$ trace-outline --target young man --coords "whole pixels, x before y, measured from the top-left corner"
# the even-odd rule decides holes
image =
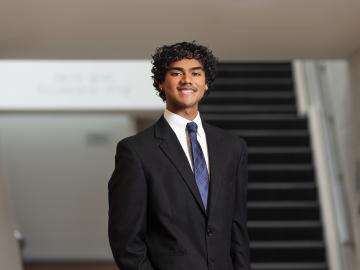
[[[250,270],[249,257],[249,244],[246,225],[247,159],[246,145],[243,140],[202,121],[198,109],[198,104],[210,87],[215,77],[216,59],[208,48],[194,43],[183,42],[158,48],[154,56],[152,69],[154,84],[160,96],[166,103],[166,110],[156,124],[134,136],[122,140],[118,143],[115,159],[115,169],[109,183],[109,236],[111,248],[116,262],[121,270],[203,270],[207,269],[222,270]]]

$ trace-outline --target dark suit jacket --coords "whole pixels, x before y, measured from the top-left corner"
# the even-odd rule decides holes
[[[211,269],[218,270],[249,269],[249,244],[246,226],[247,162],[246,143],[237,137],[203,122],[209,152],[210,180],[208,210],[204,209],[194,176],[187,158],[175,134],[165,119],[161,117],[155,125],[136,135],[125,139],[118,143],[115,159],[115,169],[109,183],[109,240],[116,263],[123,270],[200,270]]]

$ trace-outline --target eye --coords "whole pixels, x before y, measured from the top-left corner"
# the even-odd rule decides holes
[[[191,75],[196,76],[201,76],[202,75],[201,72],[195,71],[191,73],[193,74]]]
[[[170,75],[175,77],[177,76],[180,76],[181,74],[181,72],[179,71],[172,71],[171,70]]]

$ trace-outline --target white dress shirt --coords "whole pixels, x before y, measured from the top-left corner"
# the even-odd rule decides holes
[[[210,176],[208,151],[205,132],[203,128],[199,112],[198,113],[194,120],[191,121],[166,109],[165,108],[164,117],[169,124],[172,129],[175,133],[187,157],[193,171],[192,154],[191,147],[190,138],[189,134],[186,128],[187,123],[191,122],[195,122],[198,126],[197,131],[197,139],[200,145],[204,155],[207,166],[208,171]]]

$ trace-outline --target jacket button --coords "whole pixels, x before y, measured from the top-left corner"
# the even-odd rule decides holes
[[[209,237],[213,235],[213,233],[214,233],[212,229],[207,229],[207,234]]]
[[[209,266],[214,266],[215,264],[214,260],[212,259],[210,259],[209,264]]]

